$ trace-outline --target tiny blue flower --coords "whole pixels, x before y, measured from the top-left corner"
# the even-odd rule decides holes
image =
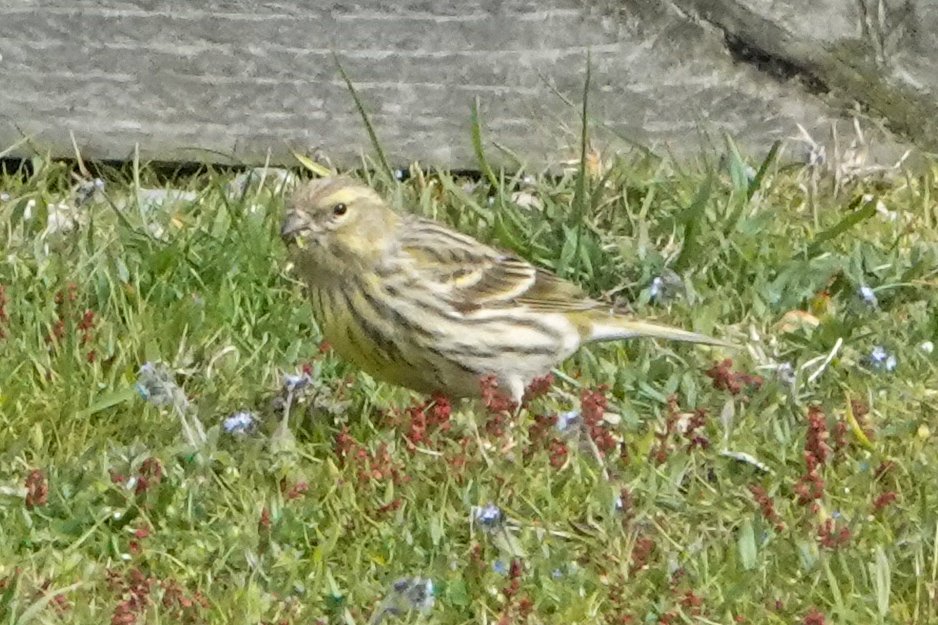
[[[557,418],[555,428],[560,432],[564,432],[575,422],[579,420],[580,416],[580,411],[577,409],[557,414]]]
[[[304,388],[312,382],[311,377],[307,374],[304,373],[300,374],[284,374],[283,384],[286,391],[292,393]]]
[[[153,363],[147,362],[139,368],[135,389],[143,399],[158,406],[165,406],[174,404],[183,409],[187,404],[184,392],[173,380],[173,375],[163,363]]]
[[[804,160],[809,167],[816,167],[824,165],[826,162],[826,151],[824,146],[815,144],[811,143],[806,145]]]
[[[421,612],[428,612],[433,606],[435,601],[433,581],[427,578],[413,577],[404,577],[393,582],[389,591],[383,601],[380,610],[370,622],[375,623],[382,622],[385,614],[401,616],[415,610]]]
[[[135,383],[135,389],[142,399],[146,400],[150,400],[151,393],[148,387],[143,383],[139,381]]]
[[[396,180],[401,181],[402,181],[405,175],[405,173],[403,169],[395,169],[394,172],[394,176]]]
[[[897,367],[897,360],[895,356],[891,354],[882,346],[875,346],[871,352],[869,359],[872,366],[875,369],[888,372],[892,372]]]
[[[920,348],[924,353],[929,354],[933,353],[935,347],[933,341],[925,341],[920,344]]]
[[[785,362],[778,365],[776,372],[779,380],[784,384],[790,386],[794,386],[796,379],[795,370],[790,362]]]
[[[664,285],[664,281],[659,275],[653,279],[649,288],[649,294],[652,299],[658,298],[662,293]]]
[[[865,285],[863,285],[859,288],[858,293],[861,299],[869,306],[874,308],[878,306],[878,300],[873,289]]]
[[[493,570],[497,573],[501,575],[506,575],[508,571],[508,567],[506,563],[502,560],[495,560],[492,565]]]
[[[502,512],[494,503],[489,503],[482,507],[478,507],[474,508],[474,517],[477,522],[486,529],[493,529],[502,521]]]
[[[100,190],[105,188],[105,184],[106,184],[104,180],[100,178],[96,178],[93,180],[93,184],[95,188]]]
[[[254,425],[256,418],[253,413],[246,411],[240,411],[226,418],[223,422],[222,426],[225,432],[235,435],[243,434],[249,431]]]
[[[564,572],[559,568],[555,568],[551,573],[551,577],[556,580],[560,579],[564,576]]]
[[[421,611],[427,611],[433,606],[435,597],[434,590],[434,585],[432,579],[424,579],[422,585],[422,589],[419,583],[416,587],[421,591],[412,595],[415,600],[415,608]]]

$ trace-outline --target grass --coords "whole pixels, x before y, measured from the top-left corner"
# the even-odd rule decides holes
[[[774,159],[748,166],[733,147],[724,163],[683,168],[647,157],[610,159],[590,170],[553,176],[493,171],[478,182],[414,168],[402,184],[380,171],[369,179],[384,195],[563,273],[592,292],[628,304],[639,314],[746,343],[739,353],[643,341],[598,347],[579,353],[515,421],[491,403],[435,404],[359,375],[325,347],[277,236],[283,200],[276,184],[231,186],[232,174],[209,171],[167,182],[149,168],[102,171],[103,192],[75,182],[70,164],[36,158],[29,172],[7,172],[0,184],[0,550],[0,618],[5,623],[369,623],[382,618],[439,623],[929,623],[938,621],[938,458],[933,430],[938,408],[938,355],[926,348],[938,339],[938,216],[935,173],[846,182]],[[143,363],[164,363],[182,393],[157,406],[159,383],[138,378]],[[186,192],[163,206],[140,200],[139,190],[170,185]],[[245,434],[226,433],[223,420],[245,410],[257,423]],[[204,425],[206,442],[194,445],[184,437],[179,414]],[[436,603],[420,602],[430,579]],[[289,431],[278,427],[285,407],[290,411]]]

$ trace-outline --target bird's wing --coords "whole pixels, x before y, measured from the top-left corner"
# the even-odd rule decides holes
[[[494,309],[522,306],[546,312],[561,312],[593,309],[601,305],[587,296],[579,287],[518,257],[485,245],[470,237],[429,220],[415,219],[409,223],[401,239],[401,250],[412,262],[408,263],[419,279],[447,299],[454,308],[464,313],[483,308]]]

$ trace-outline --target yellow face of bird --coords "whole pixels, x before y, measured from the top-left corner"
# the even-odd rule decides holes
[[[314,180],[297,187],[287,202],[287,209],[281,229],[281,237],[298,260],[307,270],[317,273],[341,274],[349,270],[361,270],[363,266],[377,261],[388,246],[399,218],[372,189],[349,178],[341,176]]]

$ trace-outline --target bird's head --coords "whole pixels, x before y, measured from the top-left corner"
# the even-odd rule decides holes
[[[344,175],[314,180],[298,185],[289,197],[280,235],[296,258],[312,272],[323,272],[338,275],[351,270],[356,271],[379,260],[393,238],[400,219],[374,190]]]

